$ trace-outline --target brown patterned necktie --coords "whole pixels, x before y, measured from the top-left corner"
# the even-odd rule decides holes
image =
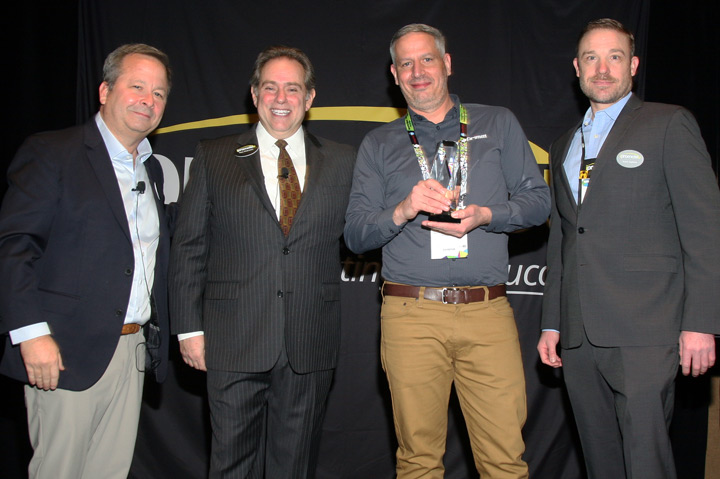
[[[290,229],[301,198],[301,190],[297,174],[294,167],[291,159],[286,149],[287,141],[280,139],[275,142],[280,151],[278,159],[278,178],[279,182],[281,206],[280,207],[280,225],[286,237],[289,233]]]

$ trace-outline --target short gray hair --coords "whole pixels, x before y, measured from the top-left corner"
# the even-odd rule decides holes
[[[434,38],[435,44],[441,56],[444,56],[446,49],[446,38],[440,30],[434,27],[425,24],[415,23],[404,26],[399,29],[393,36],[390,43],[390,54],[394,65],[395,63],[395,45],[400,38],[411,33],[425,33],[430,35]]]

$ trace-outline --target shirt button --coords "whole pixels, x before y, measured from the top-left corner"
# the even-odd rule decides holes
[[[581,234],[583,234],[585,231],[583,227],[579,227],[578,229],[578,233]]]
[[[284,295],[283,291],[279,290],[278,292],[277,290],[277,296],[278,298],[282,298]]]
[[[283,248],[282,252],[284,255],[288,255],[290,252],[289,248],[285,247],[286,248]]]
[[[123,315],[124,313],[124,311],[120,309],[117,309],[115,313],[118,317]]]
[[[126,276],[131,276],[133,272],[132,268],[126,268],[124,272]]]

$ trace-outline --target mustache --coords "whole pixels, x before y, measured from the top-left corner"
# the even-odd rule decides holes
[[[612,81],[616,82],[617,80],[616,78],[608,74],[597,74],[590,78],[590,81]]]
[[[432,78],[427,76],[428,75],[420,75],[422,76],[414,77],[412,78],[409,83],[413,84],[415,83],[432,82]]]

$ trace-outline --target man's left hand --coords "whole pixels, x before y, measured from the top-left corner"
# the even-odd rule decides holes
[[[470,205],[463,209],[454,211],[451,216],[462,221],[458,223],[436,222],[427,220],[422,222],[423,226],[442,233],[460,238],[472,230],[479,226],[489,224],[492,218],[492,211],[487,207],[483,207],[475,205]]]
[[[682,373],[686,376],[690,374],[694,377],[704,374],[711,367],[715,364],[716,357],[715,352],[715,340],[712,334],[687,331],[682,331],[679,338],[679,347],[680,363],[682,367]]]

